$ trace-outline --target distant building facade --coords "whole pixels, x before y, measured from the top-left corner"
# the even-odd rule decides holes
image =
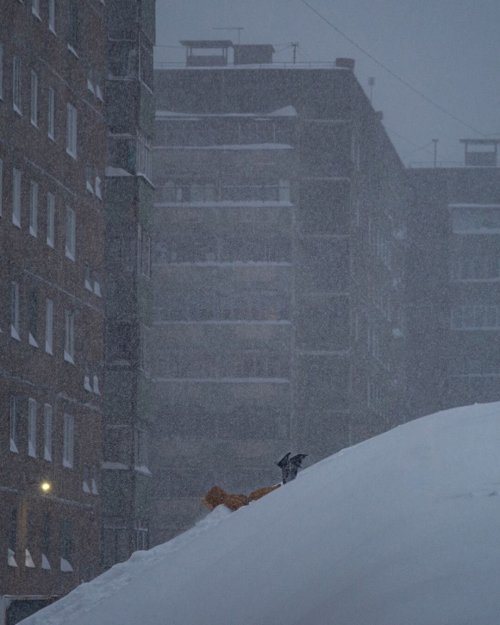
[[[100,488],[104,310],[102,299],[104,236],[103,193],[106,148],[103,98],[106,49],[104,6],[97,0],[83,2],[0,1],[0,289],[3,298],[0,310],[0,531],[0,622],[14,623],[38,607],[99,573]]]
[[[411,213],[409,269],[410,365],[413,381],[410,402],[415,415],[426,414],[442,408],[500,400],[500,172],[498,150],[500,140],[484,139],[477,140],[465,139],[465,163],[460,167],[442,167],[408,170],[415,195]]]
[[[143,348],[151,318],[151,244],[153,199],[151,149],[154,125],[153,82],[153,47],[155,39],[155,0],[106,0],[108,47],[106,94],[106,114],[108,149],[105,192],[106,220],[106,313],[105,366],[106,372],[103,483],[103,531],[102,538],[103,564],[106,568],[129,557],[132,551],[149,547],[149,519],[151,474],[148,467],[148,447],[151,413],[148,401],[149,373],[145,363]]]
[[[153,265],[154,319],[148,356],[153,372],[156,426],[154,443],[155,543],[167,539],[189,525],[200,513],[199,497],[214,483],[239,493],[280,480],[274,463],[288,450],[307,453],[311,462],[386,429],[406,419],[404,272],[409,195],[405,170],[354,74],[350,58],[318,68],[272,64],[272,46],[234,47],[235,66],[228,63],[230,42],[217,42],[221,50],[214,52],[214,42],[183,43],[187,45],[187,68],[156,71],[155,230]]]

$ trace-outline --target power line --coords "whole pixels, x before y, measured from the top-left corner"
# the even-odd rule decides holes
[[[455,115],[440,104],[429,97],[405,79],[400,76],[395,72],[365,49],[335,25],[315,8],[306,0],[299,0],[334,30],[343,37],[356,48],[384,70],[390,75],[402,84],[418,95],[428,103],[443,113],[462,125],[475,133],[485,137],[486,135],[482,132]]]

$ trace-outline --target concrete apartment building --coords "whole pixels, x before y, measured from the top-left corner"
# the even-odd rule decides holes
[[[213,483],[238,493],[280,481],[280,471],[274,464],[288,450],[307,453],[311,462],[406,420],[404,278],[407,216],[410,196],[403,167],[381,123],[353,73],[354,61],[345,58],[324,66],[277,65],[272,63],[272,46],[235,46],[229,41],[186,41],[186,67],[156,71],[156,143],[154,153],[155,208],[153,269],[154,319],[148,356],[153,372],[156,427],[154,441],[155,542],[164,541],[190,524],[200,513],[200,497]]]
[[[108,154],[105,191],[106,221],[106,335],[105,366],[106,372],[103,482],[103,566],[108,567],[129,557],[132,551],[149,547],[149,528],[151,476],[148,466],[148,452],[151,411],[149,404],[149,373],[145,364],[143,348],[151,318],[151,240],[153,199],[151,149],[154,125],[153,80],[153,48],[155,37],[155,0],[105,0],[108,42],[107,77],[105,89]]]
[[[0,1],[0,288],[3,304],[0,309],[0,620],[12,624],[34,609],[95,575],[99,569],[99,510],[101,443],[104,309],[101,296],[104,239],[103,186],[105,166],[105,129],[103,97],[106,49],[104,7],[100,0],[55,2],[4,0]]]
[[[415,191],[410,230],[412,234],[409,261],[410,366],[415,375],[410,401],[416,416],[440,409],[479,402],[497,401],[500,397],[500,165],[498,151],[499,139],[464,139],[465,156],[463,166],[414,169],[408,172]]]

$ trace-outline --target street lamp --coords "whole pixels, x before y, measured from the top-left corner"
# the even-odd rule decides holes
[[[52,490],[52,483],[48,480],[44,479],[40,482],[39,487],[40,491],[44,494],[49,494]]]

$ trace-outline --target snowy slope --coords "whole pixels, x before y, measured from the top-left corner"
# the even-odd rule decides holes
[[[22,623],[33,625],[434,625],[495,625],[500,619],[500,403],[448,410],[410,423],[332,456],[304,471],[292,482],[234,514],[219,508],[192,530],[148,552],[141,552]]]

